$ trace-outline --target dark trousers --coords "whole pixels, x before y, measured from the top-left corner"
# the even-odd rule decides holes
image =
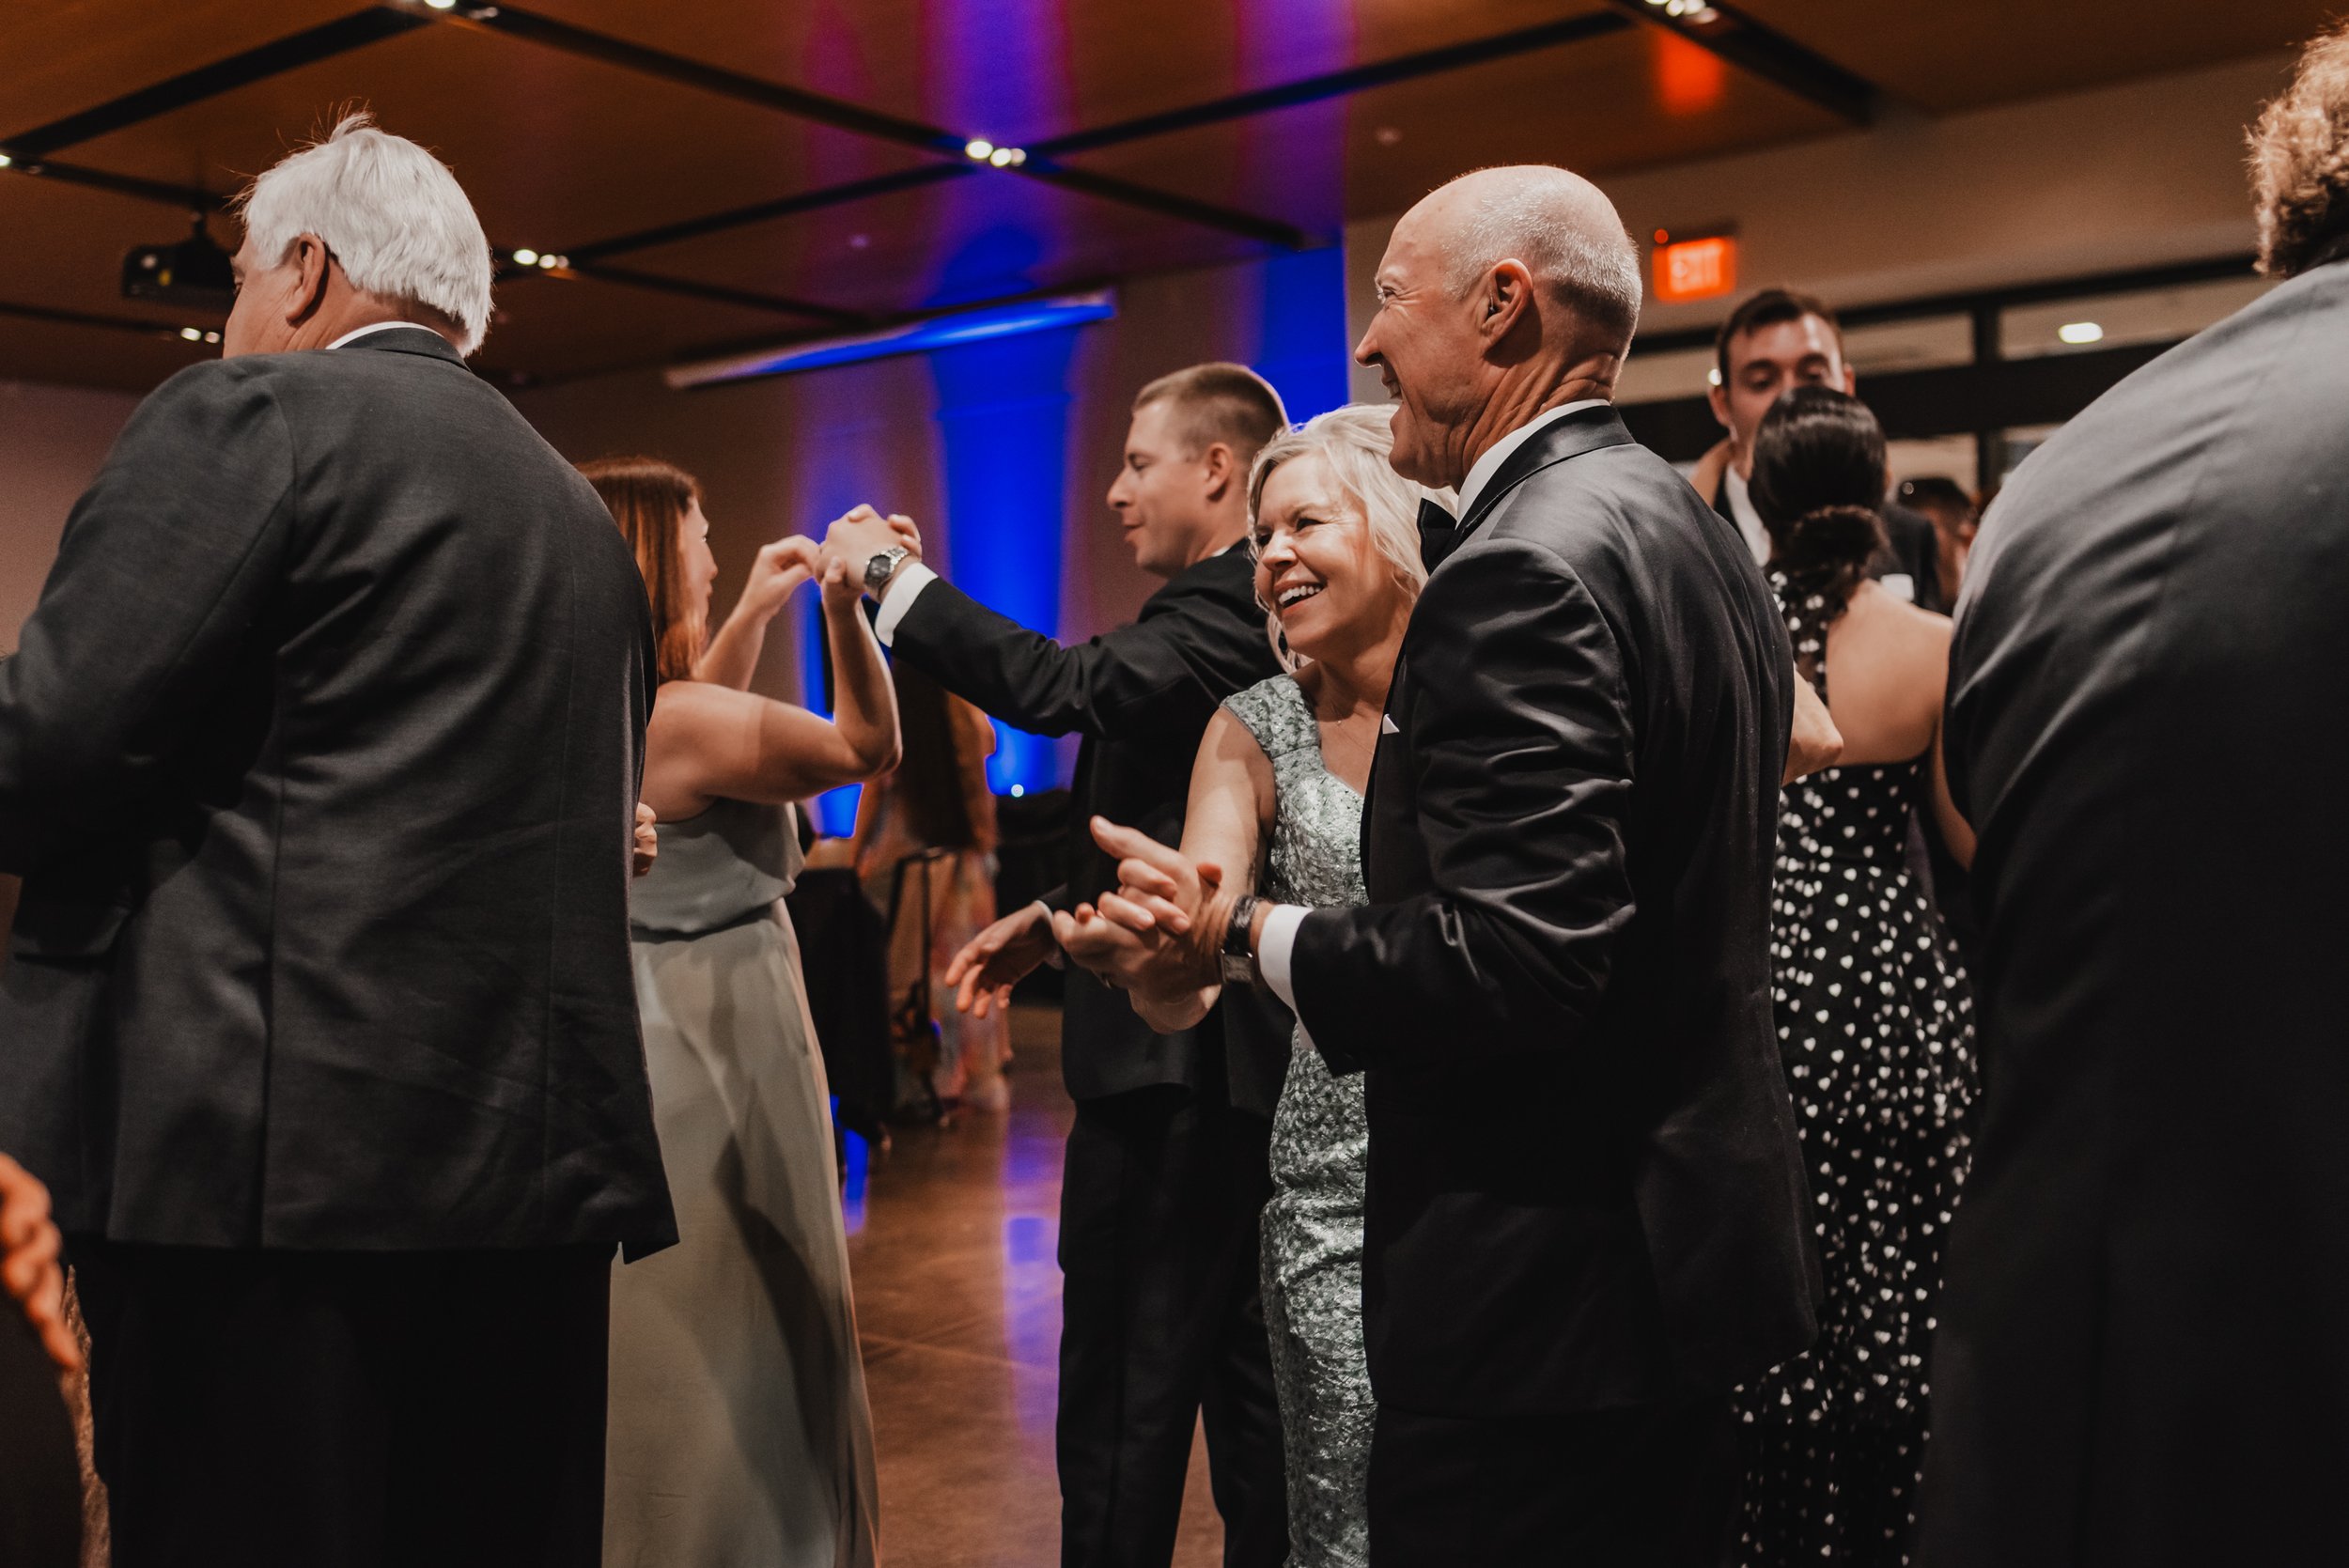
[[[1741,1468],[1735,1411],[1726,1397],[1676,1405],[1654,1405],[1576,1415],[1467,1420],[1416,1415],[1381,1405],[1375,1429],[1369,1483],[1369,1555],[1373,1568],[1546,1568],[1605,1564],[1609,1568],[1724,1568],[1732,1561],[1737,1521]]]
[[[411,1253],[324,1253],[155,1247],[70,1237],[68,1247],[90,1330],[98,1467],[110,1491],[115,1568],[214,1564],[248,1568],[407,1568],[421,1564],[598,1566],[600,1562],[610,1247]]]
[[[1172,1557],[1194,1432],[1204,1416],[1212,1493],[1225,1526],[1224,1561],[1233,1568],[1278,1568],[1288,1549],[1280,1427],[1258,1289],[1259,1215],[1269,1191],[1268,1122],[1177,1086],[1160,1086],[1080,1103],[1066,1148],[1059,1250],[1065,1282],[1057,1441],[1063,1498],[1063,1568],[1166,1568]]]
[[[81,1481],[71,1422],[61,1392],[56,1368],[5,1291],[0,1291],[0,1563],[11,1568],[76,1568],[82,1537]]]

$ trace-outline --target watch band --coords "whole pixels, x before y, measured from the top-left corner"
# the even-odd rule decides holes
[[[1256,893],[1244,893],[1236,901],[1220,952],[1220,970],[1223,984],[1247,986],[1254,984],[1254,962],[1250,944],[1250,933],[1256,908],[1263,901]]]
[[[911,552],[907,546],[894,546],[876,553],[868,558],[863,567],[863,580],[864,591],[877,598],[887,585],[902,563]]]

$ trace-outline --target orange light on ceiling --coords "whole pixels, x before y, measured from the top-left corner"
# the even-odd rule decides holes
[[[1718,235],[1659,245],[1653,251],[1653,283],[1655,298],[1661,303],[1674,303],[1713,298],[1733,292],[1736,286],[1736,241],[1733,236]]]
[[[1719,107],[1728,93],[1728,68],[1726,62],[1712,51],[1664,31],[1652,29],[1649,36],[1653,76],[1658,104],[1670,116],[1686,117],[1702,115]]]

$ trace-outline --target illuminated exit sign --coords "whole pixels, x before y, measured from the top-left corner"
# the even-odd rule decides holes
[[[1653,254],[1653,290],[1657,302],[1672,303],[1698,301],[1728,294],[1736,288],[1737,251],[1735,236],[1720,233],[1675,241],[1665,230],[1657,230]]]

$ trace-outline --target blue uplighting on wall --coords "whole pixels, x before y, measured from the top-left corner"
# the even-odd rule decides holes
[[[1084,294],[990,307],[976,308],[868,334],[809,344],[798,344],[670,370],[666,379],[674,388],[694,387],[733,380],[795,373],[906,354],[930,351],[1041,332],[1054,331],[1114,316],[1114,299],[1106,289]]]
[[[1271,257],[1260,265],[1260,344],[1252,366],[1279,391],[1290,419],[1298,424],[1348,402],[1350,349],[1346,314],[1344,248],[1331,247]]]
[[[1060,616],[1070,396],[1067,380],[1080,335],[1074,328],[974,343],[938,351],[930,359],[942,446],[951,569],[956,584],[978,601],[1048,638],[1058,633]],[[1059,782],[1055,743],[997,722],[998,747],[988,770],[991,787],[1000,794],[1050,789]]]

